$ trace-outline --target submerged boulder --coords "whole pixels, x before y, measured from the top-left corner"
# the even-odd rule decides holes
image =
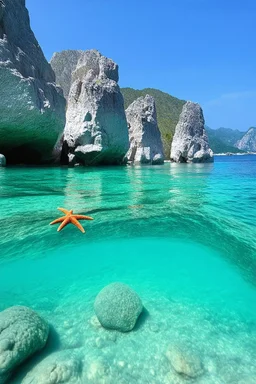
[[[118,164],[122,162],[129,146],[128,131],[124,108],[123,98],[118,85],[118,66],[112,60],[105,57],[95,50],[90,50],[82,53],[80,57],[76,68],[72,75],[72,82],[68,98],[67,119],[64,134],[64,145],[65,151],[70,163],[80,162],[85,165],[102,164]]]
[[[54,353],[48,356],[32,368],[32,370],[26,375],[22,381],[22,384],[32,384],[30,383],[39,384],[65,384],[63,383],[76,384],[81,383],[82,362],[78,356],[74,353],[67,351],[63,351]]]
[[[61,89],[56,86],[54,72],[45,58],[41,49],[30,27],[29,17],[24,0],[0,0],[0,7],[0,124],[0,150],[8,159],[8,163],[36,163],[52,161],[60,154],[53,153],[55,144],[63,131],[65,123],[65,101]]]
[[[35,312],[28,307],[18,306],[14,306],[0,312],[0,383],[5,383],[15,368],[21,363],[37,351],[43,348],[47,342],[49,331],[49,325]]]
[[[186,350],[188,349],[183,347],[185,346],[170,345],[166,353],[166,356],[170,363],[173,369],[180,375],[184,376],[188,378],[195,378],[203,373],[203,367],[201,362],[198,356],[191,350]]]
[[[199,104],[188,101],[184,106],[177,125],[175,131],[172,143],[171,152],[171,160],[176,162],[183,163],[190,162],[194,163],[205,162],[213,162],[213,153],[209,146],[208,137],[204,125],[205,123],[202,109]]]
[[[140,97],[131,104],[126,110],[126,117],[128,122],[130,146],[127,156],[128,161],[135,163],[163,164],[164,160],[163,146],[160,133],[157,122],[157,118],[155,102],[153,96],[147,95],[144,97]]]
[[[94,308],[97,317],[102,326],[108,329],[112,329],[124,332],[131,331],[134,327],[139,316],[143,310],[143,306],[141,301],[139,297],[135,291],[125,284],[119,282],[110,284],[101,290],[95,299]]]
[[[6,159],[4,155],[0,154],[0,167],[5,167],[6,165]]]

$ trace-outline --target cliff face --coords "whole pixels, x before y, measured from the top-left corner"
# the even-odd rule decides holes
[[[251,127],[245,134],[235,145],[238,149],[248,152],[256,152],[256,129],[255,127]]]
[[[64,135],[64,153],[63,157],[64,161],[67,154],[69,163],[79,162],[85,165],[102,164],[117,164],[121,163],[129,147],[127,123],[125,115],[123,99],[118,84],[118,67],[112,60],[105,57],[95,50],[82,52],[76,67],[72,74],[72,82],[68,98],[67,119]]]
[[[205,123],[202,109],[198,104],[188,101],[184,106],[178,123],[176,127],[171,149],[171,160],[178,162],[191,162],[195,163],[200,162],[213,162],[213,153],[209,146],[208,138],[204,127]]]
[[[48,162],[59,156],[53,148],[58,138],[62,133],[65,123],[65,100],[60,89],[56,86],[54,72],[46,60],[40,47],[30,27],[29,17],[24,0],[0,0],[0,127],[0,152],[6,156],[8,163],[33,163]]]
[[[55,52],[50,62],[51,66],[55,72],[57,84],[63,89],[64,96],[67,100],[72,82],[72,75],[76,68],[79,60],[82,55],[83,51],[79,50],[66,50],[61,52]]]
[[[153,97],[155,101],[157,113],[157,121],[160,132],[164,150],[165,159],[169,159],[170,155],[171,145],[176,126],[178,122],[183,106],[186,102],[161,91],[157,89],[149,88],[144,89],[140,90],[136,90],[131,88],[121,88],[121,92],[123,95],[126,109],[136,100],[140,97],[145,97],[147,94]]]
[[[157,123],[157,117],[154,97],[147,95],[145,97],[141,97],[136,100],[127,108],[126,113],[127,123],[128,121],[130,146],[127,156],[128,160],[134,163],[162,164],[164,160],[163,146],[159,129]]]

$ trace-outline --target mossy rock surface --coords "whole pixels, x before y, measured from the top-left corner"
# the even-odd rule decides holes
[[[14,306],[0,312],[0,384],[5,383],[9,378],[16,367],[36,352],[42,349],[45,345],[47,341],[49,332],[49,324],[30,308],[23,306]]]
[[[117,330],[123,332],[127,332],[132,330],[136,324],[137,320],[143,309],[143,306],[141,300],[136,292],[131,289],[128,285],[121,283],[117,282],[109,285],[102,289],[97,296],[95,300],[94,307],[95,312],[98,319],[103,327],[109,329]]]

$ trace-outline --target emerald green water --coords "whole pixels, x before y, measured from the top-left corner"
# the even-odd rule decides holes
[[[12,383],[30,383],[161,384],[190,382],[174,371],[166,356],[166,351],[174,344],[184,345],[189,353],[198,355],[203,365],[203,373],[192,381],[201,384],[255,383],[256,329],[256,156],[217,157],[214,164],[192,165],[167,164],[153,167],[65,168],[12,168],[0,169],[0,219],[1,223],[0,284],[0,311],[12,305],[26,305],[34,309],[50,322],[52,329],[49,342],[44,351],[18,369],[17,374],[11,379]],[[126,282],[139,294],[146,309],[134,331],[124,334],[99,328],[94,320],[93,302],[100,289],[114,281]],[[81,221],[86,231],[84,235],[71,224],[57,234],[57,226],[49,226],[49,222],[60,216],[59,206],[92,216],[95,221]],[[50,378],[46,367],[52,353],[58,353],[70,373],[60,380]]]

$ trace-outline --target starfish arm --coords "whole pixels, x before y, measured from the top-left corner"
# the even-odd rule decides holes
[[[58,228],[57,230],[58,232],[62,230],[70,221],[70,219],[71,218],[67,217]]]
[[[64,208],[56,208],[59,210],[65,214],[71,213],[70,212],[70,211]]]
[[[81,220],[93,220],[93,218],[88,216],[80,215],[73,215],[74,218]]]
[[[82,226],[74,216],[72,216],[70,220],[72,224],[73,224],[79,229],[80,229],[81,232],[85,233],[85,231],[83,227]]]
[[[50,225],[51,225],[64,221],[65,217],[64,215],[63,217],[61,217],[51,222]]]

